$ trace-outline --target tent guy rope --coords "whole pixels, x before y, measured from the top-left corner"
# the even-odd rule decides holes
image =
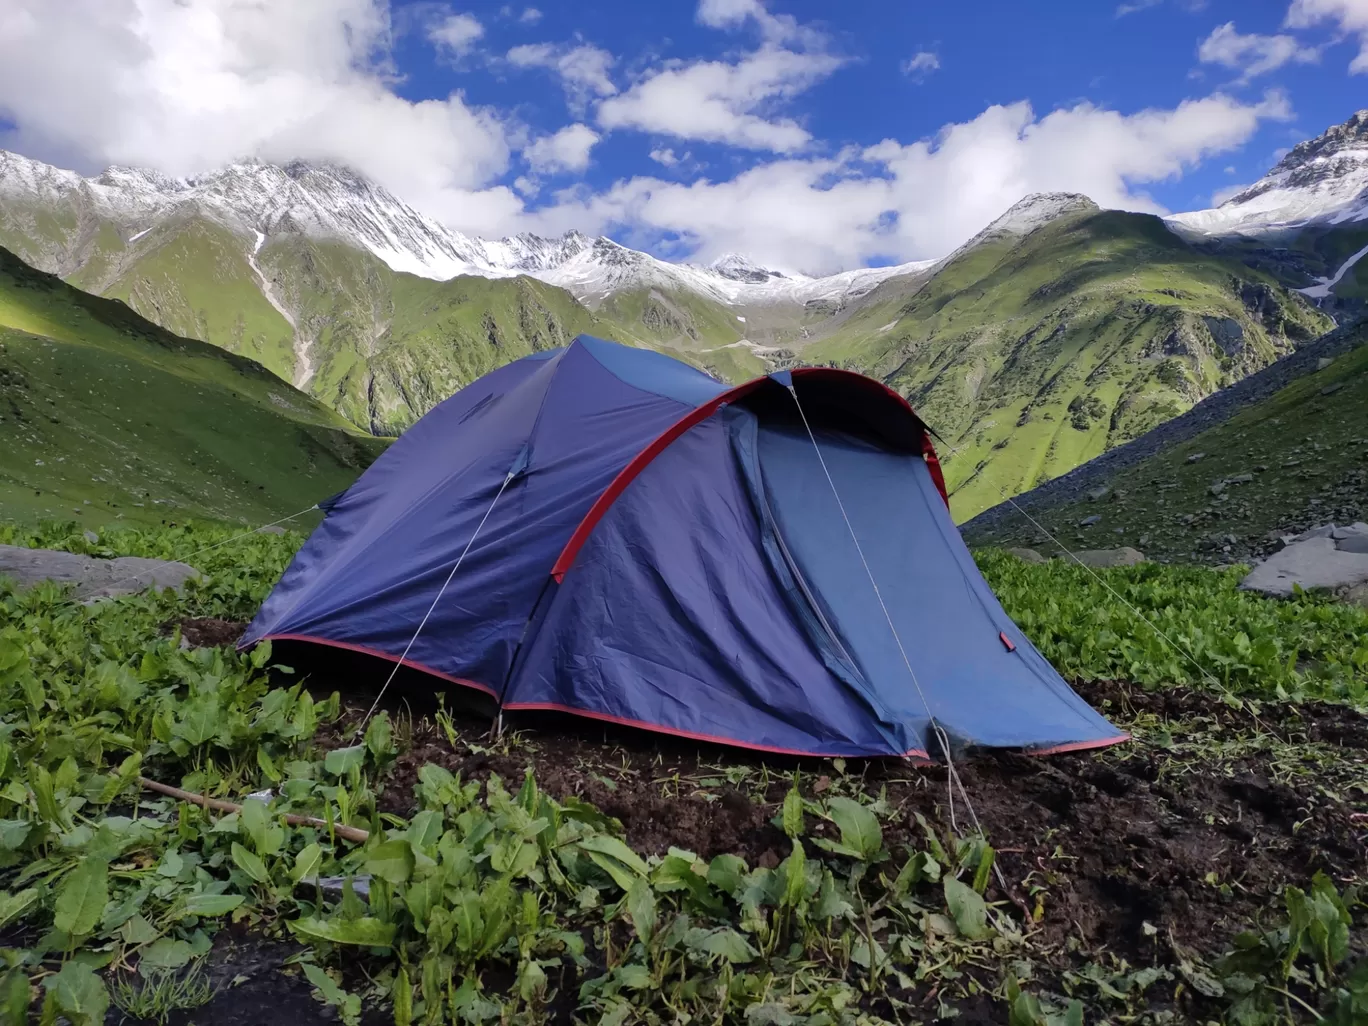
[[[376,710],[386,691],[403,665],[410,651],[451,582],[484,526],[498,501],[511,481],[517,476],[518,470],[515,468],[507,473],[490,504],[452,568],[392,670],[358,727],[358,732],[363,731]]]
[[[952,823],[952,829],[959,833],[953,819],[953,788],[957,786],[979,836],[987,837],[971,800],[955,767],[948,736],[936,720],[928,699],[913,668],[901,638],[861,545],[794,386],[790,383],[787,387],[794,401],[842,517],[896,644],[902,659],[925,709],[929,723],[939,742],[946,761]],[[1005,893],[1010,893],[1001,869],[995,861],[993,865],[999,884]]]

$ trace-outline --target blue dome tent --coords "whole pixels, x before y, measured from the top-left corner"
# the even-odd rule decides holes
[[[776,752],[831,756],[931,756],[941,745],[1012,747],[1042,753],[1108,745],[1127,738],[1077,696],[1005,614],[976,567],[948,513],[944,485],[926,427],[901,396],[861,374],[824,368],[794,369],[732,387],[667,356],[582,336],[566,347],[528,356],[483,376],[429,412],[326,509],[326,514],[249,626],[243,647],[273,639],[365,652],[491,696],[501,710],[552,710],[693,738]]]

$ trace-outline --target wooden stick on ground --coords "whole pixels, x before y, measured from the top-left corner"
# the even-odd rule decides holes
[[[206,808],[227,813],[240,812],[243,807],[239,804],[202,796],[143,777],[139,777],[140,783],[144,789],[152,791]],[[369,836],[368,831],[334,822],[332,829],[337,836],[358,843],[365,843]],[[321,819],[287,813],[285,817],[287,823],[293,826],[307,825],[327,829],[328,823]]]

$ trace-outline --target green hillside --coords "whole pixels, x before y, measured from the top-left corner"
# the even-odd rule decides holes
[[[78,514],[91,524],[118,519],[135,522],[191,517],[259,523],[290,514],[347,486],[384,449],[385,441],[359,433],[328,408],[281,381],[258,364],[205,343],[178,337],[152,324],[120,302],[92,296],[26,264],[0,248],[0,437],[0,519],[22,520]]]
[[[849,366],[880,376],[905,394],[945,439],[944,463],[957,519],[965,519],[1002,499],[1059,474],[1181,412],[1215,390],[1261,367],[1333,326],[1331,321],[1265,274],[1232,260],[1198,252],[1150,215],[1080,210],[1022,236],[993,236],[957,255],[902,303],[874,294],[836,333],[803,351],[804,361]]]
[[[1127,544],[1162,559],[1228,562],[1262,550],[1271,532],[1292,531],[1329,522],[1344,523],[1365,519],[1368,497],[1368,323],[1356,328],[1358,346],[1217,425],[1106,478],[1107,493],[1096,500],[1030,501],[1030,514],[1068,547]],[[1037,544],[1038,534],[1022,516],[1005,512],[989,527],[966,526],[966,534],[975,544]],[[1100,519],[1084,527],[1081,522],[1094,516]]]

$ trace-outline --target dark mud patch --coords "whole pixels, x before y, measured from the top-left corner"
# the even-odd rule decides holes
[[[1212,955],[1274,904],[1287,884],[1305,885],[1321,869],[1341,884],[1362,879],[1368,841],[1367,794],[1330,791],[1321,772],[1289,773],[1265,748],[1203,763],[1147,742],[1141,738],[1108,750],[1042,757],[993,750],[963,757],[956,767],[1004,870],[1013,904],[1044,910],[1031,929],[1050,948],[1106,949],[1134,961],[1151,961],[1156,945],[1169,942]],[[940,829],[955,819],[963,834],[970,822],[962,801],[952,811],[944,767],[920,767],[898,760],[852,761],[840,771],[830,761],[761,759],[736,751],[553,718],[516,721],[523,730],[494,741],[486,718],[454,719],[455,744],[425,718],[409,718],[409,748],[400,756],[380,800],[385,811],[409,814],[418,768],[431,761],[473,780],[497,774],[515,788],[529,767],[548,794],[587,799],[620,821],[630,843],[641,852],[662,854],[673,845],[709,858],[728,851],[761,865],[775,865],[790,847],[773,821],[796,771],[806,796],[884,792],[891,811],[885,825],[886,843],[897,858],[926,844],[916,813]],[[1078,684],[1083,696],[1118,723],[1172,724],[1226,737],[1273,733],[1282,745],[1311,744],[1352,768],[1368,763],[1368,718],[1346,708],[1317,702],[1252,709],[1231,708],[1220,697],[1189,690],[1154,692],[1123,684]],[[338,743],[351,743],[352,731],[338,730]],[[820,835],[826,826],[810,819],[808,830]]]
[[[162,636],[169,636],[179,629],[183,641],[189,648],[209,648],[236,645],[246,630],[246,623],[211,617],[184,618],[163,624],[161,630]]]

